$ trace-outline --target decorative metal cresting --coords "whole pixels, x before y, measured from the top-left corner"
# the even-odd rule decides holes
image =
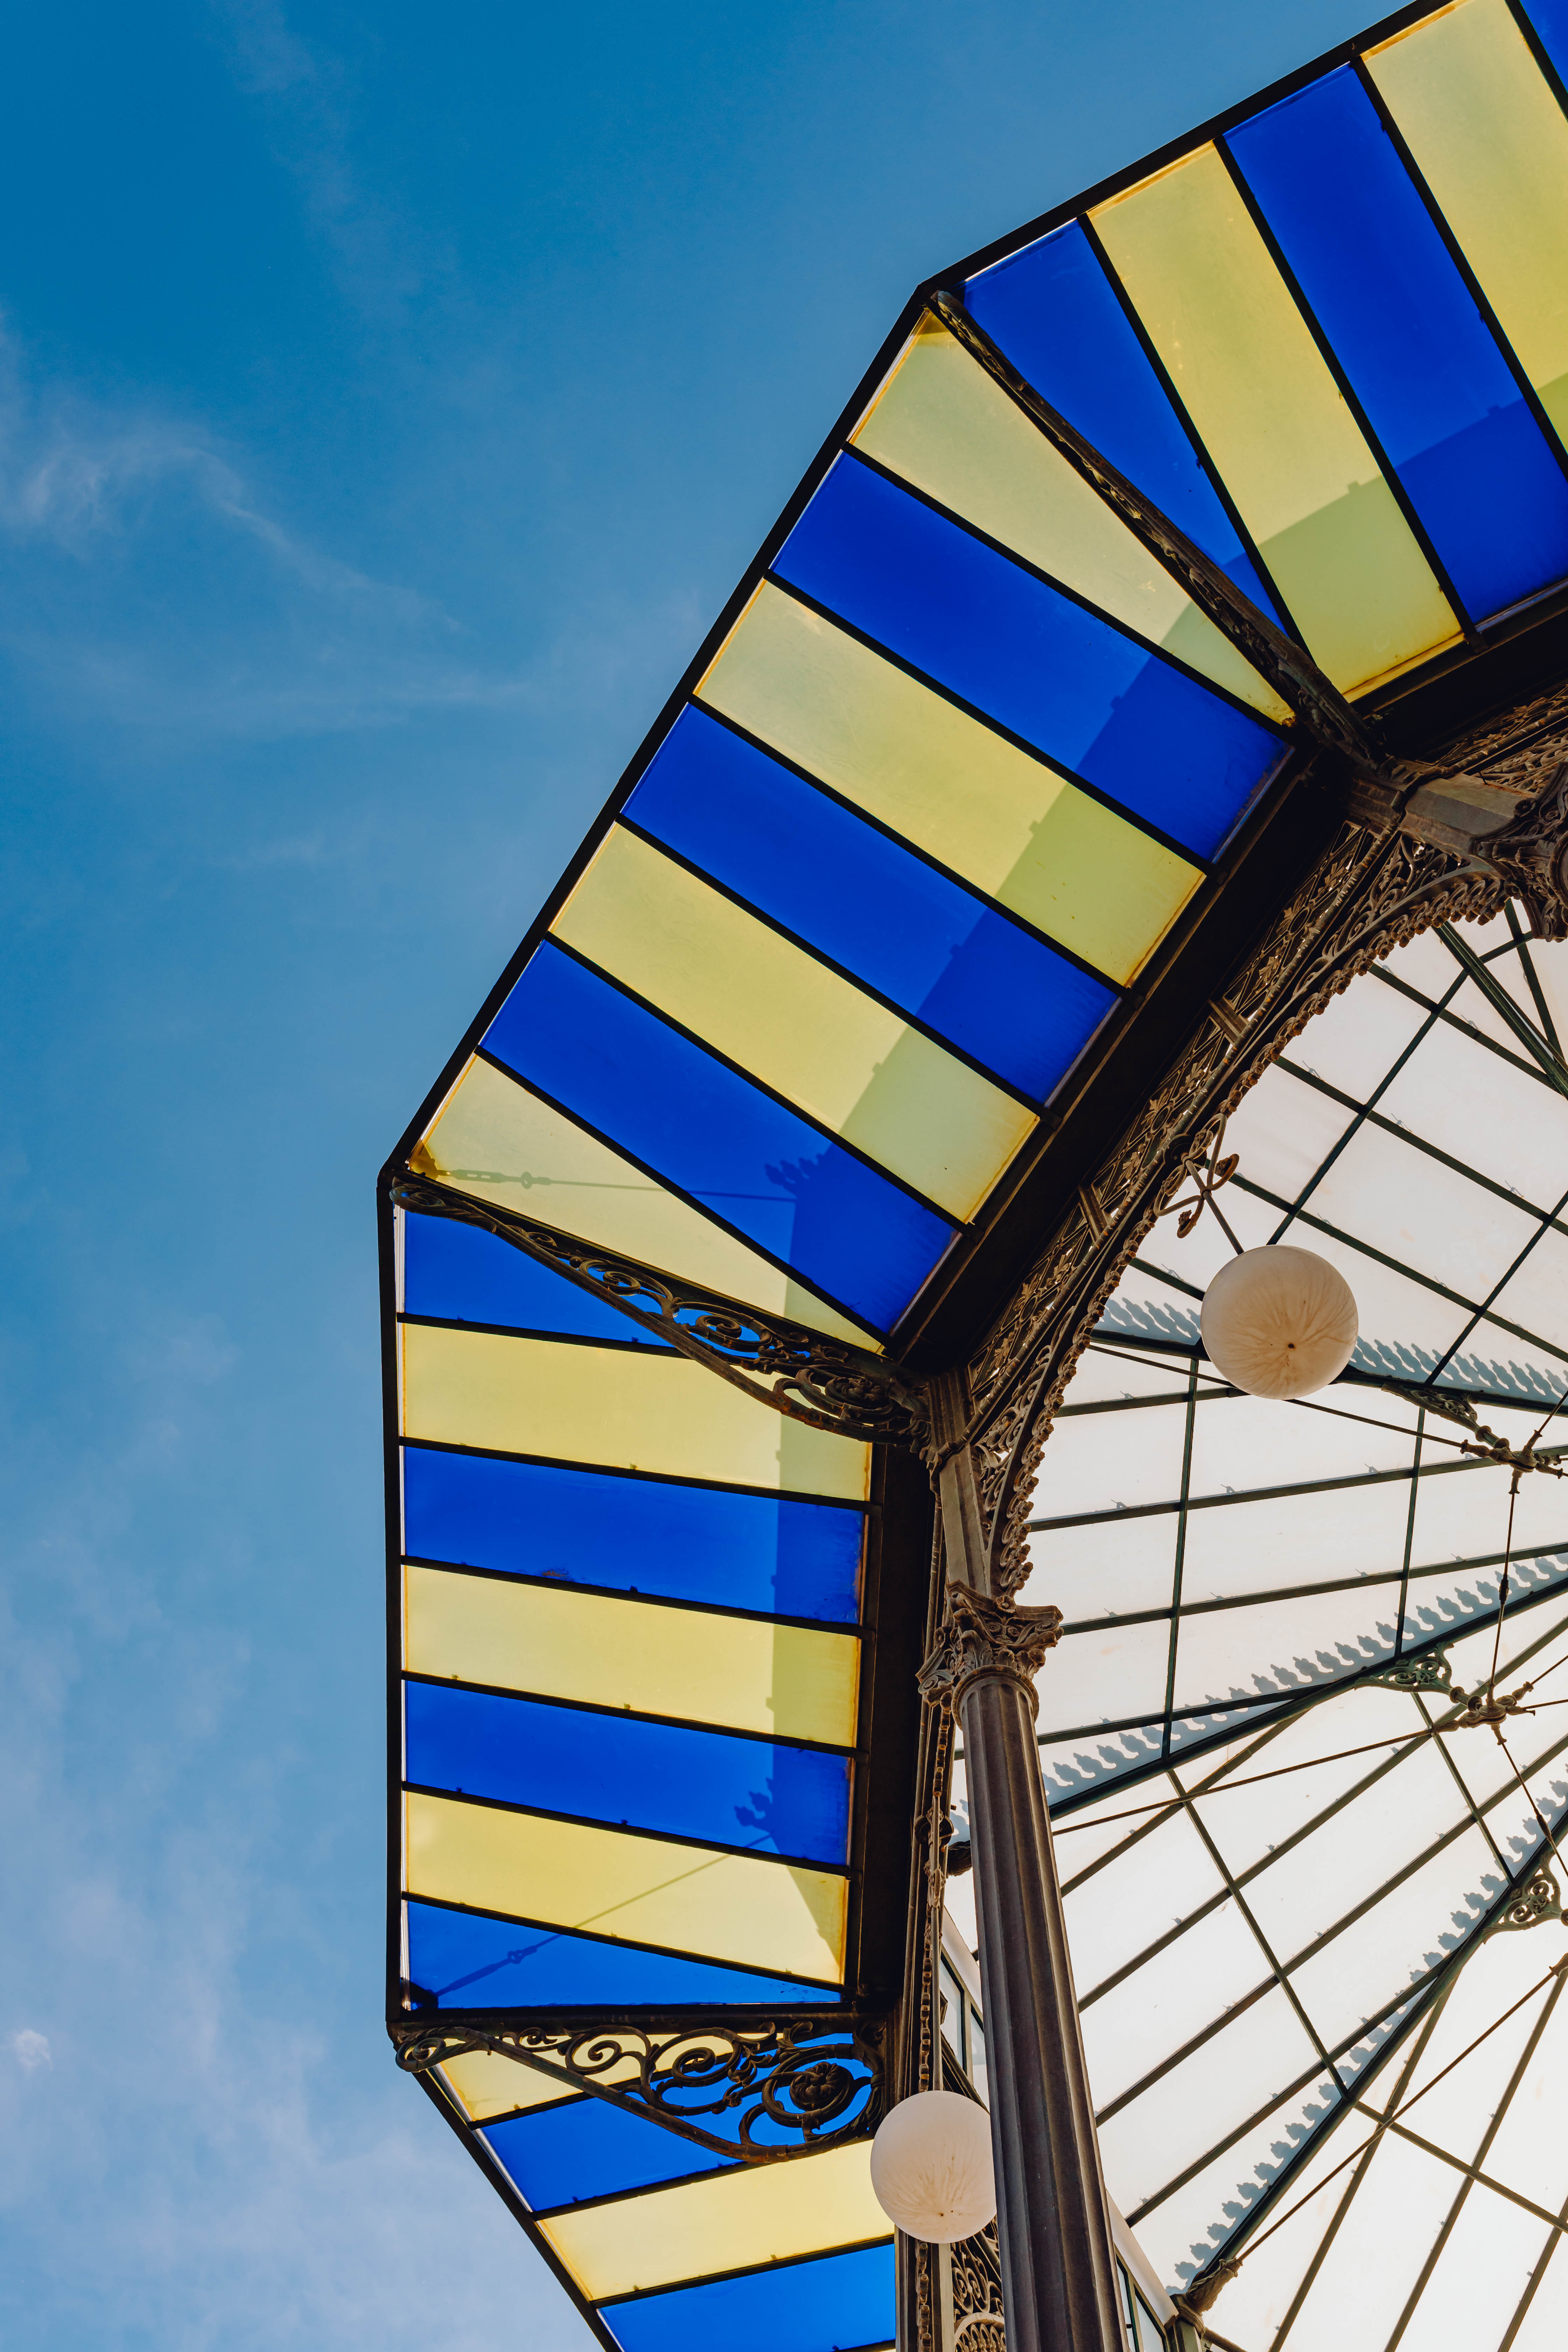
[[[879,2023],[799,2021],[749,2026],[703,2023],[667,2034],[604,2024],[569,2030],[480,2028],[425,2023],[392,2029],[398,2066],[419,2074],[465,2053],[488,2051],[664,2127],[710,2151],[756,2166],[773,2163],[874,2133],[885,2103],[882,2030]]]
[[[638,1263],[502,1207],[483,1202],[427,1175],[411,1174],[392,1183],[392,1200],[405,1210],[465,1223],[483,1229],[617,1308],[644,1329],[703,1364],[757,1402],[810,1425],[857,1439],[912,1441],[924,1423],[924,1404],[919,1391],[896,1366],[852,1345],[678,1281]]]

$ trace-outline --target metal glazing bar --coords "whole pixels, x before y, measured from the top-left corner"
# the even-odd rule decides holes
[[[1237,588],[1225,572],[1021,375],[969,311],[959,291],[943,288],[931,294],[931,307],[942,321],[1077,473],[1183,587],[1190,598],[1278,692],[1315,742],[1367,772],[1377,771],[1378,758],[1352,708],[1306,653]]]
[[[1568,1096],[1568,1070],[1489,968],[1448,922],[1437,926],[1439,938],[1506,1025],[1539,1066],[1552,1085],[1560,1092]]]

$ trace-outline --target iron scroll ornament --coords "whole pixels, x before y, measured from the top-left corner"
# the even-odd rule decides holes
[[[685,1284],[641,1264],[425,1176],[410,1174],[392,1182],[393,1202],[408,1211],[477,1225],[612,1305],[644,1329],[703,1364],[746,1394],[793,1420],[859,1441],[911,1441],[924,1423],[924,1405],[919,1389],[896,1365],[847,1343]]]
[[[587,2093],[721,2156],[752,2165],[771,2164],[872,2135],[885,2107],[885,2072],[880,2025],[834,2021],[778,2022],[740,2027],[716,2021],[661,2034],[629,2026],[496,2029],[423,2023],[392,2028],[396,2063],[405,2071],[419,2074],[465,2053],[487,2051],[555,2079],[565,2091]]]

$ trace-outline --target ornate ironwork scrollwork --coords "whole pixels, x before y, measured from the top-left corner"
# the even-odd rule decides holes
[[[1423,1656],[1392,1664],[1362,1678],[1357,1685],[1357,1688],[1379,1688],[1407,1692],[1429,1692],[1447,1696],[1451,1685],[1451,1664],[1446,1650],[1440,1650]]]
[[[998,2234],[994,2221],[974,2236],[952,2245],[949,2261],[954,2352],[1005,2352],[1005,2335]]]
[[[1561,1893],[1550,1869],[1542,1867],[1505,1905],[1487,1932],[1490,1934],[1526,1929],[1543,1923],[1563,1919]]]
[[[392,2029],[397,2064],[419,2074],[465,2053],[481,2051],[501,2055],[661,2126],[712,2152],[760,2166],[869,2135],[879,2121],[885,2100],[882,2029],[877,2021],[847,2024],[838,2020],[790,2021],[740,2027],[720,2021],[664,2032],[621,2025],[558,2030],[424,2023]]]
[[[923,1423],[925,1408],[919,1387],[898,1366],[850,1344],[709,1293],[499,1205],[481,1201],[430,1176],[412,1173],[392,1184],[392,1199],[406,1210],[470,1223],[489,1232],[616,1307],[638,1326],[702,1363],[750,1396],[788,1417],[833,1433],[866,1441],[912,1440]]]

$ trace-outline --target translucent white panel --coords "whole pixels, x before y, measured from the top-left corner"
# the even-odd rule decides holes
[[[1446,1558],[1468,1559],[1502,1554],[1508,1537],[1510,1474],[1505,1467],[1478,1465],[1435,1476],[1424,1475],[1417,1483],[1412,1564],[1435,1564]],[[1568,1538],[1568,1484],[1537,1475],[1522,1479],[1513,1512],[1513,1549],[1522,1556],[1537,1549],[1553,1548]],[[1489,1411],[1484,1416],[1494,1427],[1501,1417]]]
[[[1464,1967],[1397,2108],[1410,2130],[1468,2163],[1476,2161],[1542,2018],[1550,1985],[1529,1997],[1563,1951],[1560,1930],[1542,1928],[1503,1933],[1489,1939]],[[1539,2194],[1528,2182],[1520,2182],[1524,2194]],[[1538,2069],[1531,2059],[1525,2076]]]
[[[1064,1637],[1051,1654],[1037,1682],[1040,1701],[1039,1723],[1042,1735],[1053,1727],[1067,1730],[1145,1717],[1164,1711],[1170,1630],[1162,1621]]]
[[[1061,1608],[1068,1622],[1172,1605],[1177,1518],[1174,1513],[1114,1520],[1092,1526],[1037,1533],[1028,1539],[1034,1570],[1018,1595],[1027,1605],[1053,1604]]]
[[[1568,2243],[1561,2234],[1543,2231],[1546,2265],[1531,2291],[1527,2287],[1529,2301],[1509,2352],[1561,2352],[1563,2326],[1563,2303],[1568,2276]]]
[[[1321,2078],[1290,2095],[1221,2150],[1189,2179],[1140,2217],[1137,2234],[1163,2278],[1178,2292],[1205,2263],[1282,2169],[1313,2127],[1333,2114],[1335,2093],[1326,2078]],[[1215,2326],[1227,2335],[1233,2323],[1232,2297],[1240,2283],[1226,2289],[1226,2304],[1213,2315]],[[1354,2124],[1348,2120],[1331,2136],[1329,2145],[1354,2146]],[[1244,2338],[1263,2352],[1268,2338]]]
[[[1134,1830],[1152,1827],[1162,1811],[1168,1811],[1173,1802],[1170,1782],[1162,1775],[1131,1788],[1122,1787],[1110,1790],[1100,1802],[1053,1816],[1053,1832],[1058,1876],[1065,1882],[1078,1879],[1094,1864],[1121,1846]]]
[[[1289,2340],[1292,2352],[1384,2352],[1462,2182],[1450,2168],[1394,2136],[1384,2137],[1334,2237]],[[1352,2116],[1336,2136],[1348,2155],[1363,2136]]]
[[[1342,1591],[1184,1615],[1178,1638],[1174,1706],[1179,1709],[1227,1706],[1281,1696],[1339,1679],[1393,1650],[1392,1633],[1385,1643],[1379,1630],[1384,1612],[1352,1586]]]
[[[1277,1065],[1268,1070],[1228,1122],[1225,1150],[1238,1152],[1241,1174],[1247,1180],[1292,1202],[1352,1120],[1353,1111]],[[1317,1050],[1318,1024],[1314,1023],[1290,1050],[1299,1061],[1310,1041]],[[1383,992],[1394,1005],[1402,1002],[1390,992]],[[1333,1081],[1353,1092],[1342,1077]]]
[[[1179,1497],[1186,1418],[1185,1404],[1149,1405],[1131,1414],[1107,1412],[1059,1420],[1047,1440],[1031,1516],[1049,1518]]]
[[[1097,1342],[1086,1349],[1075,1369],[1058,1422],[1072,1417],[1072,1409],[1087,1403],[1158,1396],[1168,1397],[1185,1393],[1188,1367],[1181,1359],[1163,1361],[1136,1356],[1134,1341],[1120,1346]]]
[[[1455,1171],[1380,1129],[1367,1127],[1354,1137],[1305,1204],[1311,1214],[1479,1303],[1485,1297],[1539,1230],[1535,1222]]]
[[[1485,1570],[1462,1573],[1412,1576],[1405,1621],[1406,1643],[1449,1634],[1462,1635],[1472,1629],[1482,1631],[1495,1625],[1497,1593],[1496,1571]],[[1552,1589],[1568,1572],[1568,1561],[1527,1559],[1515,1561],[1510,1576],[1510,1589],[1515,1599],[1531,1591]],[[1489,1665],[1490,1638],[1488,1632],[1486,1657],[1471,1665],[1468,1678],[1456,1670],[1456,1679],[1470,1686],[1478,1674],[1484,1678]]]
[[[1426,1040],[1394,1078],[1378,1105],[1379,1111],[1542,1209],[1552,1208],[1568,1187],[1568,1100],[1446,1023]]]
[[[1524,1261],[1490,1302],[1492,1314],[1537,1336],[1549,1346],[1568,1349],[1568,1238],[1550,1228],[1538,1240]],[[1491,1353],[1484,1331],[1467,1342],[1467,1352]],[[1512,1352],[1520,1343],[1510,1334],[1500,1335],[1502,1346]]]
[[[1399,1753],[1396,1746],[1353,1756],[1341,1753],[1384,1738],[1400,1742],[1423,1730],[1423,1719],[1409,1696],[1379,1690],[1357,1691],[1340,1701],[1311,1708],[1237,1766],[1233,1779],[1251,1785],[1231,1787],[1223,1780],[1195,1801],[1199,1815],[1228,1867],[1237,1874],[1247,1869],[1361,1783],[1384,1761]],[[1205,1760],[1177,1771],[1176,1779],[1190,1787],[1208,1779],[1213,1767]],[[1265,1780],[1257,1776],[1280,1770],[1284,1777]]]
[[[1414,940],[1394,950],[1383,961],[1382,969],[1434,1001],[1440,999],[1460,977],[1460,966],[1439,937],[1432,931],[1423,931]],[[1466,943],[1478,954],[1484,954],[1489,943],[1477,926],[1467,924],[1458,927]],[[1358,989],[1350,992],[1358,998],[1364,992]]]
[[[1314,1400],[1288,1403],[1240,1395],[1213,1401],[1195,1415],[1191,1490],[1195,1496],[1258,1486],[1348,1475],[1406,1466],[1412,1462],[1415,1411],[1397,1399],[1341,1382]]]
[[[1444,1357],[1474,1318],[1471,1308],[1453,1304],[1424,1285],[1370,1256],[1350,1244],[1300,1218],[1283,1226],[1279,1240],[1315,1252],[1342,1271],[1356,1297],[1361,1339],[1353,1360],[1358,1369],[1387,1372],[1403,1379],[1422,1379]]]
[[[1102,2109],[1273,1977],[1257,1939],[1233,1901],[1185,1929],[1177,1945],[1158,1955],[1097,2000],[1084,1997],[1083,2029],[1096,2108]]]
[[[1531,940],[1528,949],[1530,963],[1557,1031],[1559,1041],[1568,1042],[1568,945]],[[1518,989],[1522,983],[1510,980],[1510,986]],[[1521,996],[1521,1003],[1531,1003],[1527,992]],[[1532,1009],[1531,1018],[1540,1018]]]
[[[1558,1407],[1568,1381],[1568,1342],[1559,1349],[1545,1340],[1521,1340],[1514,1332],[1484,1317],[1470,1328],[1441,1374],[1441,1386],[1491,1394],[1517,1394],[1534,1409],[1537,1423]],[[1543,1444],[1562,1443],[1550,1426]],[[1480,1417],[1490,1419],[1490,1404]]]
[[[1073,1875],[1080,1867],[1070,1855],[1064,1860],[1066,1915],[1073,1955],[1075,1982],[1081,2000],[1211,1898],[1224,1894],[1223,1883],[1189,1819],[1178,1811],[1141,1840],[1130,1853],[1086,1878]],[[1155,1798],[1166,1792],[1164,1782],[1144,1783],[1140,1797]]]
[[[1466,979],[1447,1009],[1454,1016],[1492,1041],[1516,1060],[1528,1066],[1531,1058],[1527,1049],[1487,996],[1472,981]]]
[[[1456,2346],[1488,2347],[1500,2339],[1506,2315],[1516,2305],[1540,2254],[1545,2227],[1541,2221],[1479,2186],[1473,2186],[1428,2280],[1403,2341],[1404,2352],[1452,2352]],[[1456,2174],[1456,2189],[1464,2186]]]
[[[1185,1238],[1178,1234],[1179,1219],[1167,1214],[1141,1244],[1140,1258],[1202,1292],[1235,1254],[1235,1247],[1215,1217],[1205,1213]],[[1272,1202],[1256,1198],[1240,1184],[1232,1184],[1220,1194],[1225,1218],[1244,1249],[1266,1245],[1279,1221],[1280,1212]],[[1248,1167],[1242,1171],[1250,1178],[1253,1172]]]
[[[1287,1960],[1375,1892],[1410,1859],[1468,1815],[1468,1807],[1431,1742],[1405,1752],[1391,1769],[1280,1859],[1247,1883],[1247,1900],[1275,1950]],[[1363,1776],[1378,1768],[1376,1755],[1361,1759]]]
[[[1271,1500],[1199,1509],[1189,1513],[1183,1579],[1183,1603],[1342,1579],[1397,1575],[1403,1560],[1408,1507],[1408,1484],[1387,1485],[1297,1494]],[[1393,1622],[1397,1612],[1397,1589],[1362,1605]]]
[[[1223,2031],[1104,2124],[1100,2140],[1116,2200],[1128,2210],[1144,2203],[1255,2113],[1280,2097],[1291,2082],[1315,2066],[1317,2056],[1283,1990],[1275,1990],[1234,2019]]]
[[[1452,1955],[1468,1928],[1469,1914],[1456,1909],[1455,1891],[1477,1881],[1493,1861],[1482,1832],[1472,1828],[1336,1937],[1332,1944],[1292,1972],[1292,1983],[1315,2027],[1331,2047],[1355,2033],[1408,1986]]]
[[[1504,1625],[1499,1654],[1499,1672],[1506,1682],[1528,1660],[1528,1674],[1540,1680],[1552,1662],[1568,1654],[1568,1620],[1560,1602],[1549,1601],[1521,1617],[1510,1617]],[[1491,1661],[1493,1633],[1490,1626],[1465,1633],[1449,1652],[1454,1679],[1468,1688],[1486,1675]],[[1540,1692],[1542,1696],[1568,1696],[1567,1671]]]
[[[1174,1341],[1193,1351],[1200,1345],[1199,1313],[1200,1302],[1140,1265],[1131,1267],[1104,1310],[1098,1331],[1107,1340],[1121,1333],[1132,1347],[1144,1339],[1164,1343]]]
[[[1428,1009],[1373,977],[1335,998],[1289,1046],[1286,1059],[1313,1073],[1362,1103],[1380,1087],[1428,1018]]]
[[[1157,1721],[1150,1727],[1136,1726],[1098,1738],[1093,1733],[1062,1731],[1041,1736],[1041,1764],[1047,1803],[1057,1804],[1068,1797],[1078,1797],[1089,1790],[1110,1787],[1133,1769],[1158,1762],[1163,1749],[1161,1725]]]
[[[1300,2209],[1274,2235],[1247,2253],[1240,2274],[1223,2289],[1223,2305],[1210,2314],[1215,2325],[1233,2341],[1260,2347],[1271,2346],[1354,2175],[1354,2166],[1328,2180],[1365,2132],[1365,2124],[1352,2112],[1321,2139],[1312,2159],[1294,2176],[1274,2218],[1299,2205]],[[1248,2150],[1261,2142],[1267,2152],[1255,2175],[1240,2186],[1243,2193],[1274,2179],[1293,2147],[1289,2134],[1265,2128],[1243,2143]],[[1182,2191],[1170,2203],[1178,2206],[1189,2192]],[[1221,2194],[1230,2186],[1221,2176]]]

